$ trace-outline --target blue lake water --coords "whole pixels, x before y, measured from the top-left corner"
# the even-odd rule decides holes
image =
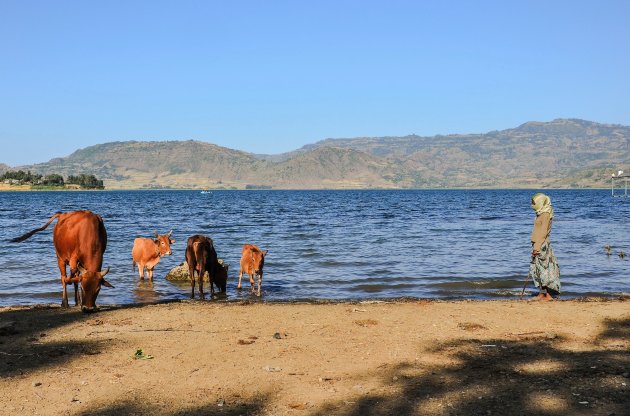
[[[230,264],[227,299],[249,299],[249,290],[236,291],[241,246],[247,241],[270,251],[265,261],[263,296],[264,300],[417,298],[482,299],[517,298],[522,289],[530,258],[530,233],[535,215],[529,206],[532,190],[409,190],[397,191],[214,191],[210,194],[191,191],[20,192],[0,192],[0,305],[61,303],[61,288],[52,239],[52,226],[21,243],[7,243],[9,239],[41,226],[56,212],[89,209],[103,217],[108,234],[108,244],[103,266],[112,268],[107,278],[116,288],[102,288],[98,304],[126,304],[188,298],[190,285],[165,281],[166,272],[184,260],[186,237],[199,233],[213,238],[219,256]],[[616,255],[620,249],[630,254],[630,198],[612,198],[607,190],[546,190],[552,198],[555,214],[551,240],[561,268],[562,298],[598,295],[611,296],[628,295],[630,256],[623,260]],[[172,247],[173,255],[162,259],[156,267],[153,285],[141,282],[132,268],[131,251],[134,237],[152,235],[155,230],[164,233],[172,229],[176,242]],[[613,246],[614,256],[606,256],[602,247],[607,244]],[[529,282],[527,293],[533,293],[533,285]],[[243,287],[250,288],[246,277]]]

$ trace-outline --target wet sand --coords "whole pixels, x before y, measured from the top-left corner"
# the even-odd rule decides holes
[[[97,314],[83,315],[76,307],[66,311],[56,307],[0,307],[0,414],[83,415],[151,414],[156,415],[214,414],[309,415],[487,415],[530,414],[553,415],[624,415],[630,407],[630,301],[593,299],[544,302],[508,301],[410,301],[307,304],[260,303],[182,302],[130,307],[105,307]]]

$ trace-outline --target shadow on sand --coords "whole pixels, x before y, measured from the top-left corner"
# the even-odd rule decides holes
[[[146,403],[130,402],[115,403],[108,407],[94,410],[89,410],[79,414],[81,415],[98,416],[143,415],[195,416],[198,415],[213,416],[218,415],[229,416],[250,415],[261,414],[265,404],[268,400],[267,397],[260,397],[248,402],[246,401],[232,405],[225,405],[220,407],[215,404],[208,404],[172,412],[166,411],[155,405]]]
[[[0,377],[4,377],[24,374],[25,372],[59,366],[68,361],[76,359],[78,356],[99,354],[107,347],[100,342],[90,340],[59,342],[46,342],[47,333],[55,329],[74,323],[85,323],[98,317],[98,312],[94,314],[84,314],[76,305],[66,309],[56,306],[43,306],[14,307],[0,310]],[[145,305],[127,305],[123,306],[106,306],[100,307],[100,311],[141,307]]]
[[[423,366],[416,363],[405,363],[380,371],[378,375],[384,388],[382,392],[366,394],[353,402],[331,402],[311,413],[315,415],[343,415],[347,416],[432,414],[453,415],[627,415],[630,408],[629,378],[630,356],[626,346],[630,336],[630,319],[606,321],[606,329],[595,339],[596,350],[586,352],[563,349],[561,345],[563,340],[552,335],[534,333],[511,340],[500,339],[490,340],[467,339],[440,345],[430,352],[445,357],[446,364],[432,367]],[[374,372],[366,373],[364,377],[374,377]]]
[[[543,333],[516,334],[512,339],[477,339],[472,333],[467,338],[437,345],[428,353],[444,359],[443,363],[429,365],[418,362],[403,362],[391,367],[365,369],[364,373],[353,375],[358,380],[376,377],[381,387],[349,400],[329,402],[316,408],[305,409],[298,414],[347,416],[432,414],[447,415],[626,415],[630,406],[629,378],[630,356],[627,347],[630,336],[630,319],[605,320],[605,329],[593,340],[585,340],[586,348],[569,348],[561,337]],[[41,307],[0,310],[0,377],[19,375],[31,370],[62,366],[77,357],[98,354],[108,348],[97,341],[86,340],[51,343],[43,343],[47,331],[70,324],[89,320],[98,315],[85,315],[76,308]],[[114,397],[110,407],[89,410],[90,415],[150,414],[181,415],[238,415],[263,414],[270,404],[271,397],[261,397],[221,406],[214,404],[170,412],[155,404],[138,402],[116,402]],[[131,305],[123,308],[143,307]]]

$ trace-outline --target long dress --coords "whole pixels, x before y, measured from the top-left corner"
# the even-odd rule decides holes
[[[548,212],[536,216],[531,237],[532,244],[532,248],[538,251],[538,255],[533,258],[529,270],[529,276],[534,282],[535,286],[549,289],[558,293],[561,291],[560,278],[560,268],[552,248],[549,236],[550,236],[552,221]]]

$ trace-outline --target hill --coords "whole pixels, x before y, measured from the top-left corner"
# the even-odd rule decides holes
[[[250,154],[203,142],[195,141],[133,142],[115,142],[92,146],[77,151],[65,158],[57,158],[45,163],[22,167],[37,172],[53,171],[66,175],[89,171],[103,179],[107,189],[170,188],[220,188],[235,189],[264,187],[269,188],[346,188],[391,187],[388,181],[383,179],[387,164],[366,153],[351,149],[341,149],[324,147],[279,163],[261,160]]]
[[[529,122],[515,128],[481,134],[463,134],[426,137],[414,135],[399,137],[363,137],[351,139],[327,139],[304,147],[292,152],[278,155],[256,155],[198,141],[143,142],[139,141],[105,143],[78,150],[69,156],[22,168],[41,173],[54,172],[66,175],[89,172],[104,180],[106,189],[160,188],[280,188],[285,189],[308,188],[429,188],[452,187],[584,187],[608,186],[611,171],[627,168],[630,157],[630,126],[602,124],[576,119],[558,119],[550,122]]]
[[[294,152],[276,156],[277,159],[290,158],[297,154],[306,153],[318,148],[331,146],[347,149],[358,149],[400,165],[404,174],[400,179],[401,183],[416,187],[454,186],[459,187],[535,187],[541,185],[552,186],[606,186],[611,173],[617,166],[622,167],[630,162],[630,126],[602,124],[576,119],[557,119],[550,122],[528,122],[516,128],[482,134],[456,135],[424,137],[415,135],[400,137],[366,137],[351,139],[327,139],[304,147]]]

